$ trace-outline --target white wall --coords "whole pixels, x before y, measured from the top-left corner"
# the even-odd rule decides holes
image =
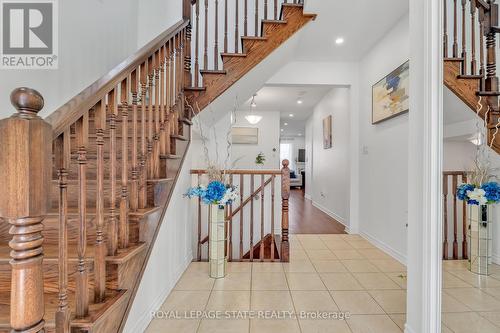
[[[469,171],[473,167],[476,149],[476,146],[468,141],[459,141],[445,140],[444,142],[443,171]]]
[[[182,0],[169,1],[161,0],[138,0],[137,21],[137,46],[139,48],[146,44],[178,21],[182,19]]]
[[[311,179],[312,189],[310,193],[313,204],[333,217],[340,222],[348,226],[350,202],[350,155],[350,88],[333,88],[318,104],[315,108],[312,116],[308,119],[306,129],[311,127],[311,131],[306,131],[306,141],[312,142],[312,166]],[[330,115],[332,116],[333,145],[330,149],[323,149],[323,119]]]

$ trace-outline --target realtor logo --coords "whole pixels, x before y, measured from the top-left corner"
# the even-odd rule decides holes
[[[57,19],[57,0],[33,0],[29,1],[11,0],[0,0],[0,16],[2,20],[1,29],[1,50],[0,55],[1,59],[0,68],[5,69],[57,69],[58,61],[58,38],[57,34],[58,30]]]

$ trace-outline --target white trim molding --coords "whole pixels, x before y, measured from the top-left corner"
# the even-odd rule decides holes
[[[407,259],[406,255],[396,250],[390,246],[374,237],[362,231],[358,234],[364,238],[374,245],[376,247],[388,254],[402,264],[406,266],[407,264]]]
[[[344,218],[333,212],[328,209],[320,204],[314,201],[312,201],[312,205],[320,210],[343,225],[344,225],[345,229],[346,232],[349,233],[349,225],[348,227],[347,222]]]
[[[434,0],[410,0],[410,37],[411,41],[410,64],[410,88],[409,141],[409,181],[408,206],[409,210],[408,233],[408,284],[406,332],[439,333],[441,329],[441,304],[442,208],[441,203],[442,177],[443,113],[442,96],[443,92],[442,7],[443,2]]]

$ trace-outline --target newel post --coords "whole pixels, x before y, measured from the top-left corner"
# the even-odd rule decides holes
[[[0,120],[0,137],[2,141],[2,152],[0,156],[0,217],[11,225],[9,232],[13,237],[9,243],[11,250],[11,291],[10,324],[14,332],[39,332],[44,330],[44,292],[42,263],[43,259],[43,237],[42,232],[44,219],[48,209],[51,173],[52,149],[52,127],[36,114],[43,108],[44,102],[42,97],[37,91],[26,88],[18,88],[11,93],[11,101],[17,112],[9,118]]]
[[[289,207],[290,185],[290,175],[289,162],[286,158],[282,162],[283,167],[281,171],[281,185],[282,207],[282,219],[281,224],[282,230],[281,253],[280,257],[282,262],[289,262],[289,241],[288,237],[289,219]]]

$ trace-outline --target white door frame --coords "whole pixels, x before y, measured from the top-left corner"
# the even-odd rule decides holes
[[[408,284],[406,333],[439,333],[441,329],[441,258],[442,244],[442,150],[443,112],[442,95],[443,85],[442,18],[442,0],[410,0],[410,35],[411,41],[410,78],[409,153],[409,198],[408,255]]]

